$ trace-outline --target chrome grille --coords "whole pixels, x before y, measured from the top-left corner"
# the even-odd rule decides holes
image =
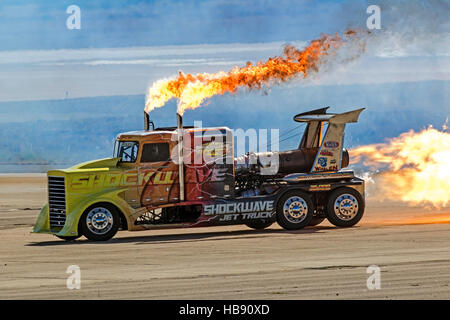
[[[49,207],[49,219],[51,228],[63,227],[65,223],[66,217],[66,210],[65,187],[65,177],[56,177],[48,176],[48,185]]]

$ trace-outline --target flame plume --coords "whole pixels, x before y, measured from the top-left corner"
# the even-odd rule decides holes
[[[444,207],[450,203],[450,134],[444,125],[442,132],[430,126],[420,132],[409,131],[389,140],[388,142],[363,146],[351,150],[351,163],[360,163],[372,169],[380,170],[380,173],[372,176],[376,183],[376,187],[381,196],[390,199],[400,199],[413,205],[422,204],[431,204],[436,207]]]
[[[215,95],[222,95],[226,93],[234,93],[241,87],[246,87],[250,89],[259,89],[266,85],[288,81],[299,75],[308,76],[311,71],[318,71],[325,57],[335,54],[337,49],[346,41],[354,39],[358,33],[354,31],[347,31],[342,38],[337,34],[333,36],[329,35],[322,35],[320,39],[313,40],[305,49],[300,50],[290,45],[284,47],[283,55],[270,58],[265,62],[260,61],[255,64],[249,62],[243,67],[236,66],[228,72],[222,71],[215,73],[184,74],[180,72],[177,78],[157,80],[148,90],[145,109],[146,113],[163,106],[169,99],[178,98],[178,112],[181,116],[185,110],[198,108],[204,100]]]

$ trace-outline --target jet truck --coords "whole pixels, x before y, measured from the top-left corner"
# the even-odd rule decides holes
[[[350,227],[359,222],[364,212],[364,181],[345,168],[349,163],[349,152],[343,147],[345,124],[355,122],[364,108],[342,113],[328,113],[326,107],[295,115],[293,121],[305,123],[303,135],[299,134],[299,144],[297,149],[287,151],[267,152],[250,152],[235,158],[233,131],[226,127],[201,128],[183,125],[182,117],[177,114],[177,127],[157,128],[144,111],[145,130],[121,133],[116,137],[113,157],[79,164],[67,169],[48,171],[48,203],[42,208],[32,232],[52,234],[64,240],[73,240],[83,236],[92,241],[103,241],[111,239],[120,229],[132,231],[165,228],[199,227],[243,224],[254,229],[264,229],[276,222],[285,230],[298,230],[308,226],[317,225],[326,219],[336,227]]]

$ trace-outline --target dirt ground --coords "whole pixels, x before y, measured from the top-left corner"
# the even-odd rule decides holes
[[[242,226],[165,230],[137,232],[120,231],[113,240],[105,243],[92,243],[82,238],[72,243],[63,242],[51,235],[31,234],[31,228],[42,205],[46,200],[46,176],[39,174],[2,174],[0,180],[0,299],[222,299],[450,299],[450,208],[440,209],[409,207],[401,203],[369,201],[363,219],[358,226],[348,229],[338,229],[325,222],[319,226],[293,232],[284,231],[276,224],[264,231],[255,231]],[[81,290],[69,290],[66,286],[68,265],[78,265],[81,270]],[[367,289],[367,268],[371,265],[379,266],[381,271],[381,289]]]

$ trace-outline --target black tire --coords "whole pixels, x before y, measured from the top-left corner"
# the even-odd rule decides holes
[[[56,235],[57,238],[67,241],[72,241],[78,239],[80,236],[81,238],[81,235],[75,236],[60,236]]]
[[[253,220],[249,222],[247,222],[244,224],[250,228],[257,230],[261,230],[266,228],[270,226],[275,222],[273,221],[268,220],[264,219],[256,219],[258,220]]]
[[[90,240],[95,241],[106,241],[112,238],[117,232],[121,224],[120,216],[117,210],[114,206],[105,203],[101,203],[89,207],[83,214],[79,223],[79,229],[84,236]]]
[[[297,230],[301,229],[305,227],[310,223],[313,216],[314,209],[313,204],[309,195],[302,191],[298,190],[294,190],[286,193],[278,200],[277,207],[277,221],[280,226],[287,230]]]
[[[314,216],[311,220],[309,224],[309,226],[316,226],[323,222],[325,219],[325,217],[316,217]]]
[[[338,227],[351,227],[358,223],[361,219],[364,213],[365,205],[364,199],[358,191],[352,188],[346,187],[342,187],[331,192],[327,200],[327,211],[326,209],[327,218],[332,224]],[[342,207],[346,205],[346,209]]]

